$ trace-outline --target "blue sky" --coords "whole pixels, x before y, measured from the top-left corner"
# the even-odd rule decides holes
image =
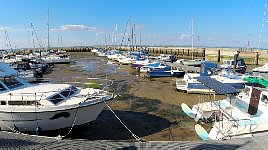
[[[130,31],[126,27],[130,15],[132,24],[135,24],[136,43],[139,44],[141,31],[142,44],[151,45],[191,45],[191,21],[194,17],[194,41],[195,45],[218,47],[231,46],[242,47],[246,47],[249,41],[251,47],[268,48],[268,22],[268,12],[264,16],[266,0],[0,0],[0,48],[12,48],[35,47],[46,46],[47,32],[47,10],[50,9],[50,40],[51,46],[73,46],[103,44],[127,44],[126,37]],[[117,23],[117,30],[114,29]],[[33,34],[33,27],[36,34]],[[122,43],[123,36],[125,37]]]

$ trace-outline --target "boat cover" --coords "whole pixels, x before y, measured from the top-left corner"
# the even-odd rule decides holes
[[[268,80],[263,79],[259,78],[251,77],[246,77],[242,79],[248,82],[248,83],[252,83],[259,84],[263,86],[268,87]]]
[[[234,94],[239,93],[239,91],[233,87],[218,81],[214,79],[209,76],[199,76],[201,77],[197,77],[196,79],[203,84],[209,88],[214,90],[216,93],[221,94]]]

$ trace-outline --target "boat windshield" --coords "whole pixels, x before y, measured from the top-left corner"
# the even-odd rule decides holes
[[[21,86],[22,85],[24,85],[15,78],[13,77],[3,77],[5,78],[0,78],[0,81],[2,81],[2,83],[6,85],[9,89],[11,89]],[[2,84],[0,84],[0,92],[2,90],[6,90]]]
[[[234,65],[234,61],[233,61],[227,60],[229,61],[225,61],[225,64],[229,66],[230,65]]]
[[[67,98],[68,98],[74,94],[78,89],[76,87],[72,86],[68,88],[53,96],[48,99],[51,101],[54,105],[55,103],[55,105],[59,103]]]

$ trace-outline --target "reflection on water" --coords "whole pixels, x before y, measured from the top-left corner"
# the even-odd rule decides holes
[[[113,74],[122,75],[128,75],[130,74],[126,71],[121,71],[123,70],[117,71],[120,69],[120,65],[113,63],[108,63],[110,62],[105,59],[97,58],[87,58],[85,59],[81,59],[75,60],[73,65],[71,67],[76,69],[79,71],[86,71],[86,72],[94,75],[95,74],[109,75]]]

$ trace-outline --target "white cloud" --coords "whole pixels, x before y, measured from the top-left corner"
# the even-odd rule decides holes
[[[53,31],[97,31],[97,27],[92,27],[84,25],[61,25],[63,26],[59,26],[61,27],[57,29],[50,29]]]
[[[2,31],[9,30],[13,30],[13,28],[12,27],[8,27],[0,26],[0,30]]]
[[[180,39],[182,40],[191,38],[192,35],[186,34],[181,34],[179,38]]]
[[[152,39],[156,38],[159,38],[160,36],[156,34],[147,34],[143,36],[146,38]]]

